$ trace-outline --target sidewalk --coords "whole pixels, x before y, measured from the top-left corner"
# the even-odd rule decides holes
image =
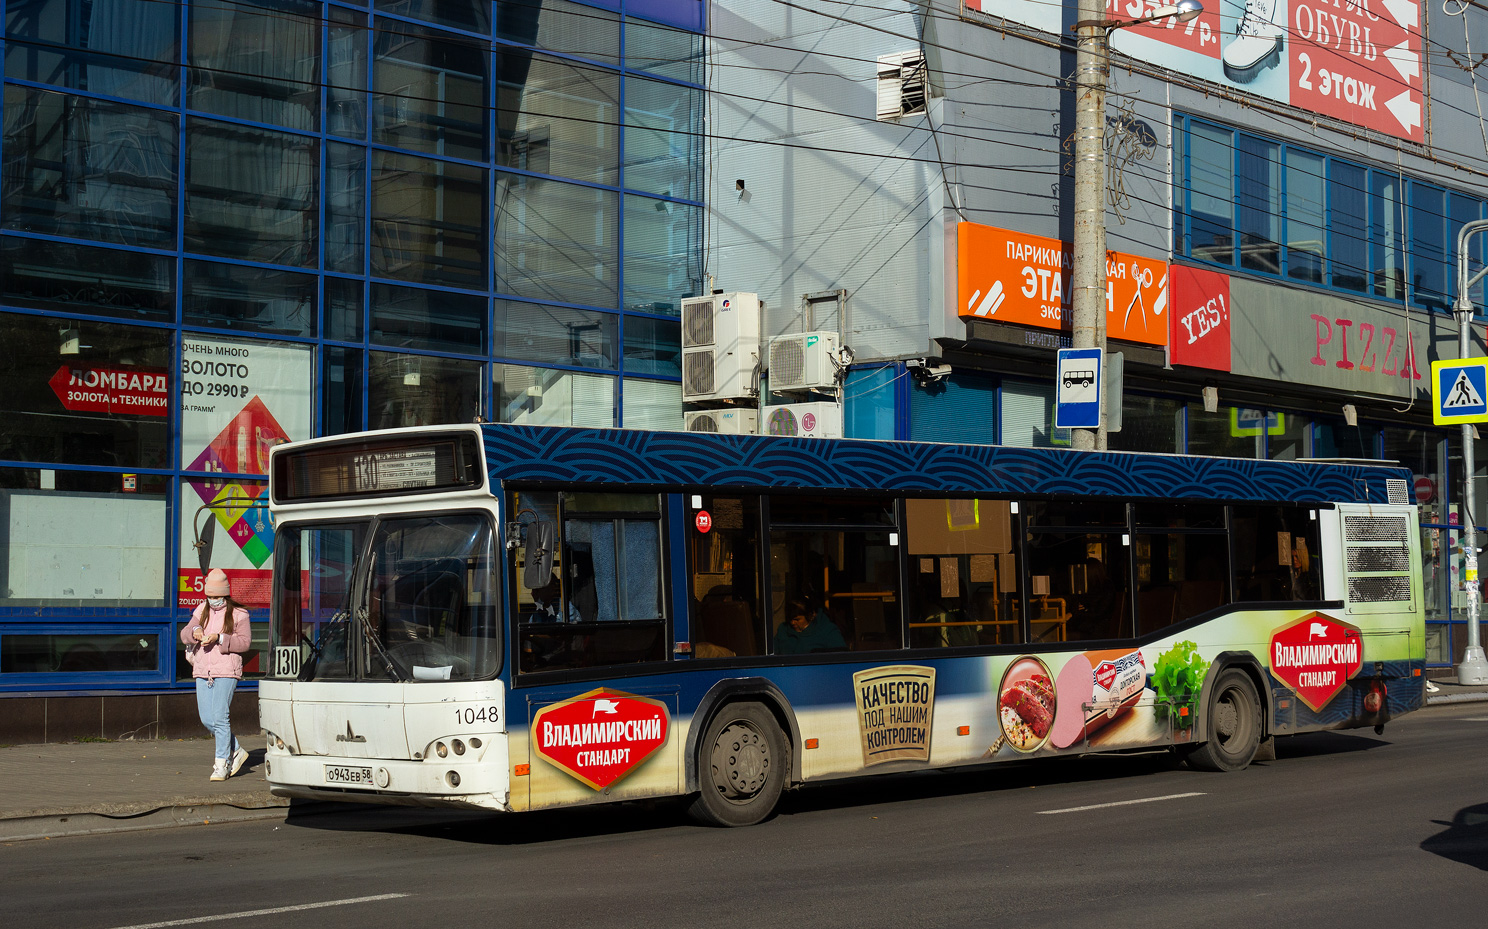
[[[251,757],[238,776],[222,782],[209,782],[213,744],[207,739],[36,744],[0,747],[0,842],[260,819],[284,819],[291,801],[270,796],[264,776],[262,737],[244,736]],[[1488,701],[1488,686],[1457,685],[1454,678],[1434,681],[1437,691],[1428,695],[1428,704]],[[296,810],[335,808],[338,804],[297,804]]]

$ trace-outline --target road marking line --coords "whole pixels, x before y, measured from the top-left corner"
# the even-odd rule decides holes
[[[278,914],[344,905],[395,899],[411,895],[402,893],[391,893],[378,895],[239,912],[150,923],[116,928],[120,929],[157,929],[250,917]]]
[[[1189,792],[1177,794],[1096,804],[1053,810],[1038,811],[1038,815],[1047,815],[1086,811],[1090,810],[1131,805],[1200,796],[1205,796],[1204,792]]]
[[[1463,718],[1459,718],[1459,721],[1484,722],[1488,722],[1488,717],[1467,717]]]

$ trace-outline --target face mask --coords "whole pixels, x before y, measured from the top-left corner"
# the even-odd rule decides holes
[[[226,600],[225,598],[209,598],[207,602],[212,609],[219,609],[225,606]]]

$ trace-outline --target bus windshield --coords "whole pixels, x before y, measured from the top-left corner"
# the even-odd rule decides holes
[[[314,680],[394,680],[411,682],[485,679],[497,674],[501,661],[494,535],[489,519],[473,512],[333,523],[281,525],[278,533],[274,635],[274,676]]]

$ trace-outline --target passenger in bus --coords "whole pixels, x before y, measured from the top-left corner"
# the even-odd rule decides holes
[[[786,602],[786,620],[777,628],[774,638],[774,653],[779,654],[801,654],[813,652],[846,650],[847,644],[840,631],[823,608],[812,611],[805,600],[794,599]]]

